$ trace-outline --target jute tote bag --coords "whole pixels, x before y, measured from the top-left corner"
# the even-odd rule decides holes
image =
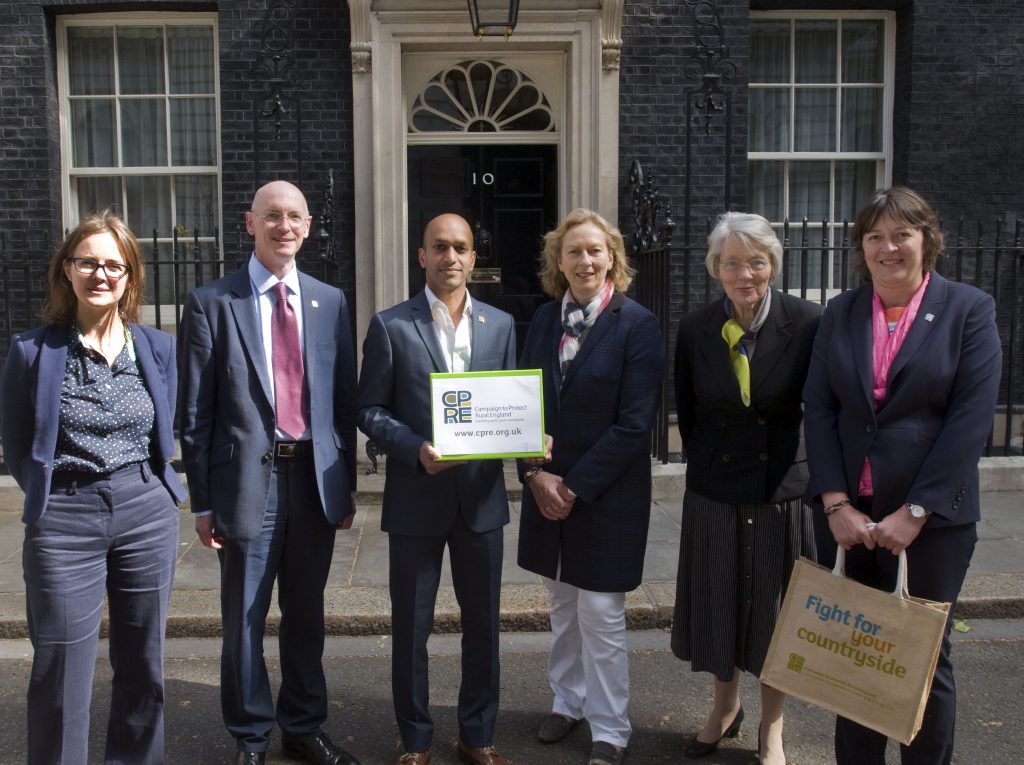
[[[832,572],[801,557],[795,564],[760,678],[762,682],[804,700],[827,709],[908,745],[920,728],[951,604],[910,597],[907,591],[907,565],[905,553],[900,555],[897,583],[892,593],[871,588],[844,577],[845,552],[840,546],[835,567]]]

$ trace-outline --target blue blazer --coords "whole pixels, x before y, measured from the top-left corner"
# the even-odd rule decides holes
[[[60,401],[68,353],[69,331],[67,326],[46,325],[14,337],[3,372],[1,419],[5,461],[12,475],[25,493],[23,520],[27,525],[35,522],[46,510],[51,483],[59,427]],[[176,503],[182,502],[187,495],[184,487],[169,464],[174,452],[173,421],[177,380],[174,337],[155,329],[132,323],[131,330],[139,369],[154,406],[155,417],[150,446],[152,471],[159,477]]]
[[[373,316],[364,343],[357,407],[359,428],[388,456],[382,511],[382,530],[390,533],[419,536],[446,535],[459,512],[469,528],[478,533],[494,530],[507,524],[510,519],[501,460],[475,460],[430,477],[419,463],[419,448],[424,441],[431,441],[429,374],[448,371],[424,291],[412,298]],[[512,316],[474,299],[473,304],[470,371],[515,369],[515,331]]]
[[[569,516],[562,522],[543,518],[528,487],[523,491],[518,558],[520,567],[553,579],[561,558],[561,581],[590,591],[623,592],[633,590],[641,583],[651,504],[651,434],[661,397],[664,362],[661,331],[656,317],[634,301],[617,292],[590,330],[562,379],[557,349],[563,333],[559,300],[543,304],[533,318],[519,367],[543,369],[545,429],[553,438],[552,461],[543,469],[563,477],[566,486],[579,495]]]
[[[974,287],[949,281],[933,271],[915,320],[890,369],[885,402],[876,411],[872,395],[872,341],[871,318],[873,287],[869,284],[837,296],[828,303],[815,340],[811,365],[804,390],[806,439],[810,471],[808,499],[820,501],[821,493],[839,489],[856,498],[864,456],[870,457],[874,493],[873,514],[878,521],[909,500],[933,512],[927,526],[935,527],[973,523],[980,519],[978,463],[992,424],[1000,381],[1002,357],[992,298]]]
[[[273,403],[273,381],[269,379],[255,301],[246,265],[236,272],[192,291],[184,307],[180,331],[179,360],[181,373],[180,435],[193,512],[213,510],[217,532],[231,539],[248,540],[258,536],[268,504],[273,466],[276,418]],[[354,408],[356,366],[346,298],[340,290],[300,273],[305,371],[309,394],[312,441],[318,490],[327,521],[335,525],[350,514],[355,483],[356,455]]]

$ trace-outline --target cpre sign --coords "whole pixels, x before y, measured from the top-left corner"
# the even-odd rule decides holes
[[[433,373],[430,378],[431,392],[433,443],[444,459],[483,459],[544,456],[544,444],[542,370],[516,370],[461,373]]]

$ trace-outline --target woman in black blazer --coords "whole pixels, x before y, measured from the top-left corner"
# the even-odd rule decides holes
[[[90,700],[104,598],[109,608],[109,652],[113,675],[104,762],[153,763],[164,762],[163,673],[164,632],[177,553],[179,514],[176,504],[185,498],[184,488],[168,463],[173,453],[173,419],[177,383],[173,337],[137,323],[145,281],[138,241],[124,223],[109,212],[87,216],[67,236],[50,262],[48,300],[43,313],[45,325],[14,338],[2,375],[2,432],[5,462],[25,494],[23,563],[30,636],[34,651],[27,705],[29,763],[88,762]]]
[[[804,392],[811,483],[807,494],[822,504],[833,536],[846,550],[846,575],[880,589],[893,590],[899,552],[906,550],[909,593],[914,596],[955,604],[977,540],[975,525],[980,518],[978,463],[992,424],[1001,375],[1001,353],[993,299],[972,286],[946,281],[934,269],[944,242],[936,214],[924,199],[909,189],[896,187],[877,192],[857,216],[853,230],[855,271],[869,283],[831,299],[822,319]],[[901,746],[902,762],[939,765],[952,761],[956,698],[949,639],[950,615],[921,729],[910,746]],[[836,722],[836,761],[841,765],[883,765],[887,738],[841,717]]]
[[[545,240],[541,277],[545,291],[555,299],[535,312],[519,367],[543,369],[545,427],[553,439],[551,459],[542,466],[520,463],[520,476],[528,490],[523,491],[518,558],[519,566],[543,576],[551,597],[552,648],[548,680],[554,694],[552,710],[537,735],[544,744],[560,741],[585,716],[592,736],[591,765],[615,765],[623,760],[631,731],[627,715],[629,692],[624,603],[626,593],[641,584],[651,502],[650,437],[659,403],[663,371],[662,335],[656,317],[623,294],[633,278],[621,234],[596,212],[577,208]]]
[[[810,512],[801,499],[808,481],[801,431],[801,394],[821,307],[770,288],[781,269],[782,247],[766,219],[754,214],[725,213],[710,234],[706,265],[710,274],[721,281],[725,297],[680,320],[675,357],[675,385],[679,427],[687,461],[672,647],[677,657],[691,662],[692,669],[714,674],[714,705],[705,725],[685,749],[686,757],[701,757],[714,752],[723,737],[736,737],[744,715],[738,692],[741,671],[760,674],[790,572],[799,555],[814,557],[814,544]],[[761,685],[762,712],[758,746],[762,764],[775,765],[785,761],[782,746],[783,693]]]

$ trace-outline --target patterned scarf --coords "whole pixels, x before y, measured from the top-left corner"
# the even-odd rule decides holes
[[[750,381],[750,362],[756,343],[757,333],[766,321],[771,305],[771,291],[769,288],[762,299],[758,310],[750,327],[746,331],[733,317],[733,305],[727,298],[724,303],[724,308],[728,318],[722,328],[722,336],[728,346],[733,368],[739,383],[742,403],[748,408],[751,404]]]
[[[561,373],[563,380],[569,365],[579,351],[581,336],[592,326],[608,304],[614,292],[613,284],[611,278],[606,278],[605,284],[595,297],[582,307],[573,301],[571,291],[567,289],[562,300],[562,325],[564,332],[559,344],[559,356]]]

